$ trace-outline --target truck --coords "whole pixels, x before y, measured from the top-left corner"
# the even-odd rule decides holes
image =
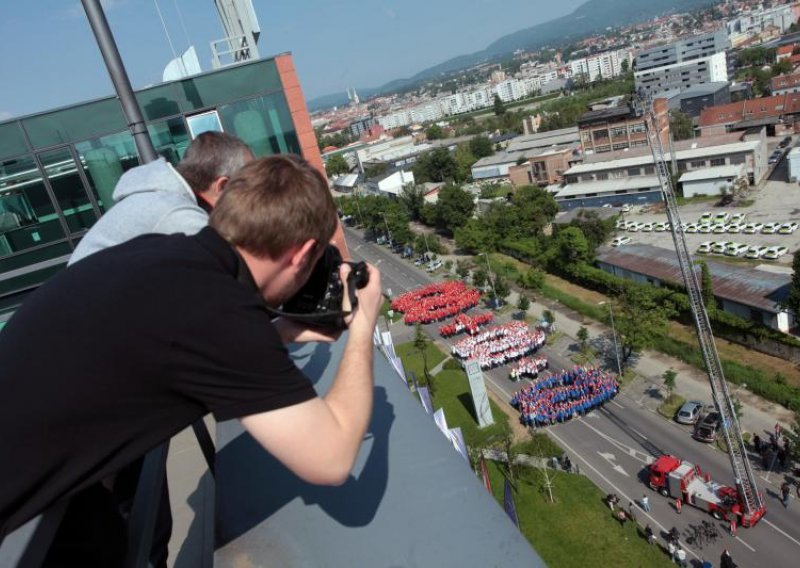
[[[766,509],[763,505],[749,514],[741,502],[739,489],[713,481],[708,473],[704,473],[699,466],[670,455],[661,455],[649,467],[649,484],[650,488],[664,495],[709,512],[714,518],[736,523],[744,527],[754,526],[765,514]]]

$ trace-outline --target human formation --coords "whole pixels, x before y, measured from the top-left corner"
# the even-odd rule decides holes
[[[534,378],[538,376],[540,372],[548,368],[548,359],[540,355],[540,357],[526,357],[519,360],[519,361],[510,372],[510,378],[515,381],[519,380],[522,378]]]
[[[513,321],[502,325],[495,326],[475,336],[464,338],[452,346],[451,350],[454,357],[463,360],[477,360],[481,368],[485,370],[501,366],[520,359],[537,350],[545,343],[545,333],[539,330],[531,330],[527,324],[517,321]]]
[[[428,324],[434,322],[441,322],[449,318],[466,311],[478,305],[480,300],[480,292],[476,289],[468,287],[461,281],[453,281],[439,282],[417,288],[399,296],[392,301],[391,306],[392,310],[405,314],[403,320],[407,325],[422,324]]]
[[[615,396],[619,387],[617,380],[612,374],[593,367],[576,366],[570,370],[563,370],[559,373],[540,378],[518,391],[511,399],[511,403],[520,413],[520,420],[524,425],[540,427],[567,421],[576,415],[582,415],[596,407],[600,406]]]
[[[463,313],[457,315],[451,323],[440,326],[439,331],[440,335],[444,338],[448,338],[465,332],[471,336],[477,335],[480,331],[482,326],[492,321],[494,317],[491,311],[474,315],[470,315]]]

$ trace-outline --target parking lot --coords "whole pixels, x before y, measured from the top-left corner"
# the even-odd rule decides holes
[[[785,156],[777,165],[770,178],[750,190],[747,199],[754,201],[748,207],[716,206],[717,200],[713,200],[691,203],[680,207],[681,221],[686,224],[697,223],[701,216],[707,212],[713,215],[722,212],[733,214],[742,213],[746,216],[743,223],[779,223],[800,222],[800,185],[786,181],[788,175],[787,166]],[[708,241],[730,241],[748,245],[767,246],[786,246],[789,252],[777,260],[767,260],[751,261],[756,264],[790,267],[793,253],[800,248],[800,229],[792,234],[756,234],[730,233],[714,234],[687,233],[685,236],[691,252],[695,254],[701,243]],[[625,220],[648,223],[666,222],[666,211],[662,206],[636,206],[629,212],[622,215]],[[631,237],[633,243],[644,243],[671,249],[674,246],[669,232],[631,232],[617,231],[615,235],[623,235]],[[704,256],[721,260],[731,258],[713,254]],[[740,256],[735,262],[745,262]]]

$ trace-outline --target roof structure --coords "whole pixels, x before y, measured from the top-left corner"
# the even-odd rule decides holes
[[[686,182],[701,181],[705,180],[734,178],[744,174],[744,164],[737,165],[728,165],[704,168],[684,173],[679,180],[680,183]]]
[[[770,81],[770,89],[773,93],[778,90],[794,88],[800,85],[800,72],[799,74],[783,75],[773,77]]]
[[[595,194],[612,193],[617,191],[626,190],[626,191],[644,189],[660,189],[660,182],[657,176],[635,176],[626,178],[569,184],[566,185],[555,195],[556,199],[589,194]]]
[[[699,124],[701,128],[715,125],[735,123],[740,121],[770,117],[777,117],[789,114],[800,113],[800,93],[787,93],[785,94],[759,98],[706,108],[701,111]]]
[[[677,152],[692,149],[719,146],[741,142],[744,136],[743,132],[732,132],[709,136],[705,136],[684,140],[674,142],[674,147]],[[640,156],[651,155],[651,151],[648,145],[619,151],[588,154],[584,155],[584,163],[592,163],[603,162]]]
[[[783,311],[777,304],[787,296],[792,276],[763,270],[717,262],[710,260],[706,261],[711,275],[715,296],[772,313],[779,313]],[[683,281],[677,257],[674,250],[651,245],[634,243],[617,248],[605,248],[598,250],[597,261],[643,275],[657,278],[662,281],[683,286]]]

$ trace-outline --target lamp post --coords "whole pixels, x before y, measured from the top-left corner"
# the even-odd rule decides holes
[[[387,234],[387,239],[391,246],[392,243],[391,232],[390,232],[387,220],[385,214],[386,213],[381,213],[382,218],[383,218]]]
[[[360,209],[360,205],[359,192],[354,195],[360,222],[362,227],[364,227],[364,221],[363,216]]]
[[[621,364],[619,354],[619,350],[616,331],[613,316],[613,310],[610,303],[608,305],[613,338],[614,343],[615,357],[617,363],[618,373],[621,378],[622,376]],[[597,305],[606,305],[607,302],[601,302]]]
[[[495,310],[498,307],[497,296],[495,285],[493,280],[491,277],[491,273],[492,273],[488,258],[488,253],[484,252],[478,254],[478,256],[484,256],[486,260],[487,267],[488,273],[487,275],[492,288],[494,299],[494,306]]]

